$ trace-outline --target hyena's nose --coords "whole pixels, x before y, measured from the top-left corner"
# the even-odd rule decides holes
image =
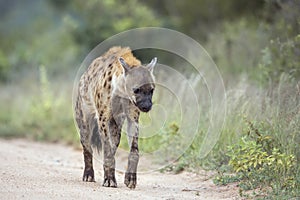
[[[147,101],[143,103],[140,108],[142,110],[140,111],[146,112],[150,111],[152,107],[152,102],[151,101]]]

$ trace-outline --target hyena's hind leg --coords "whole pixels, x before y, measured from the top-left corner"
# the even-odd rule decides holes
[[[91,140],[90,127],[88,123],[83,119],[83,115],[82,110],[78,109],[77,112],[76,120],[80,131],[80,140],[83,148],[84,162],[85,165],[83,175],[82,181],[94,182],[95,181],[94,177],[93,160],[93,153],[91,145]]]
[[[84,159],[85,166],[83,176],[83,181],[92,182],[96,181],[95,180],[94,178],[93,161],[93,155],[92,151],[91,146],[86,144],[82,139],[81,142],[81,143],[83,147],[83,151]]]

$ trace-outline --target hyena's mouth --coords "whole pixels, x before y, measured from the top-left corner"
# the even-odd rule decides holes
[[[151,101],[145,102],[137,102],[131,99],[130,99],[131,101],[140,111],[145,112],[149,112],[152,108],[152,103]]]
[[[151,110],[151,106],[150,108],[138,108],[143,112],[149,112]]]
[[[152,103],[145,103],[136,105],[140,110],[140,111],[145,112],[149,112],[150,111],[152,107]]]

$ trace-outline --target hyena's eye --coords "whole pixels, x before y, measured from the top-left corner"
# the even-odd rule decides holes
[[[134,87],[133,92],[136,94],[140,93],[140,88],[135,88]]]

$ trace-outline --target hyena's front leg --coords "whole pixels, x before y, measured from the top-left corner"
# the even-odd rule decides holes
[[[119,123],[123,123],[121,122],[116,123],[115,119],[111,118],[108,123],[108,128],[107,130],[103,130],[104,134],[103,135],[103,139],[104,147],[103,145],[104,163],[103,167],[104,169],[104,179],[103,186],[108,187],[117,187],[117,184],[115,176],[115,154],[117,149],[120,142],[121,132],[121,127]],[[105,134],[105,133],[108,129],[108,133]]]
[[[127,170],[125,174],[125,179],[124,181],[125,185],[131,189],[133,189],[136,187],[137,179],[137,167],[139,159],[138,140],[138,120],[137,122],[138,117],[139,116],[133,118],[135,119],[133,120],[129,118],[128,119],[128,130],[127,132],[130,149],[130,153],[128,159],[128,166]]]

